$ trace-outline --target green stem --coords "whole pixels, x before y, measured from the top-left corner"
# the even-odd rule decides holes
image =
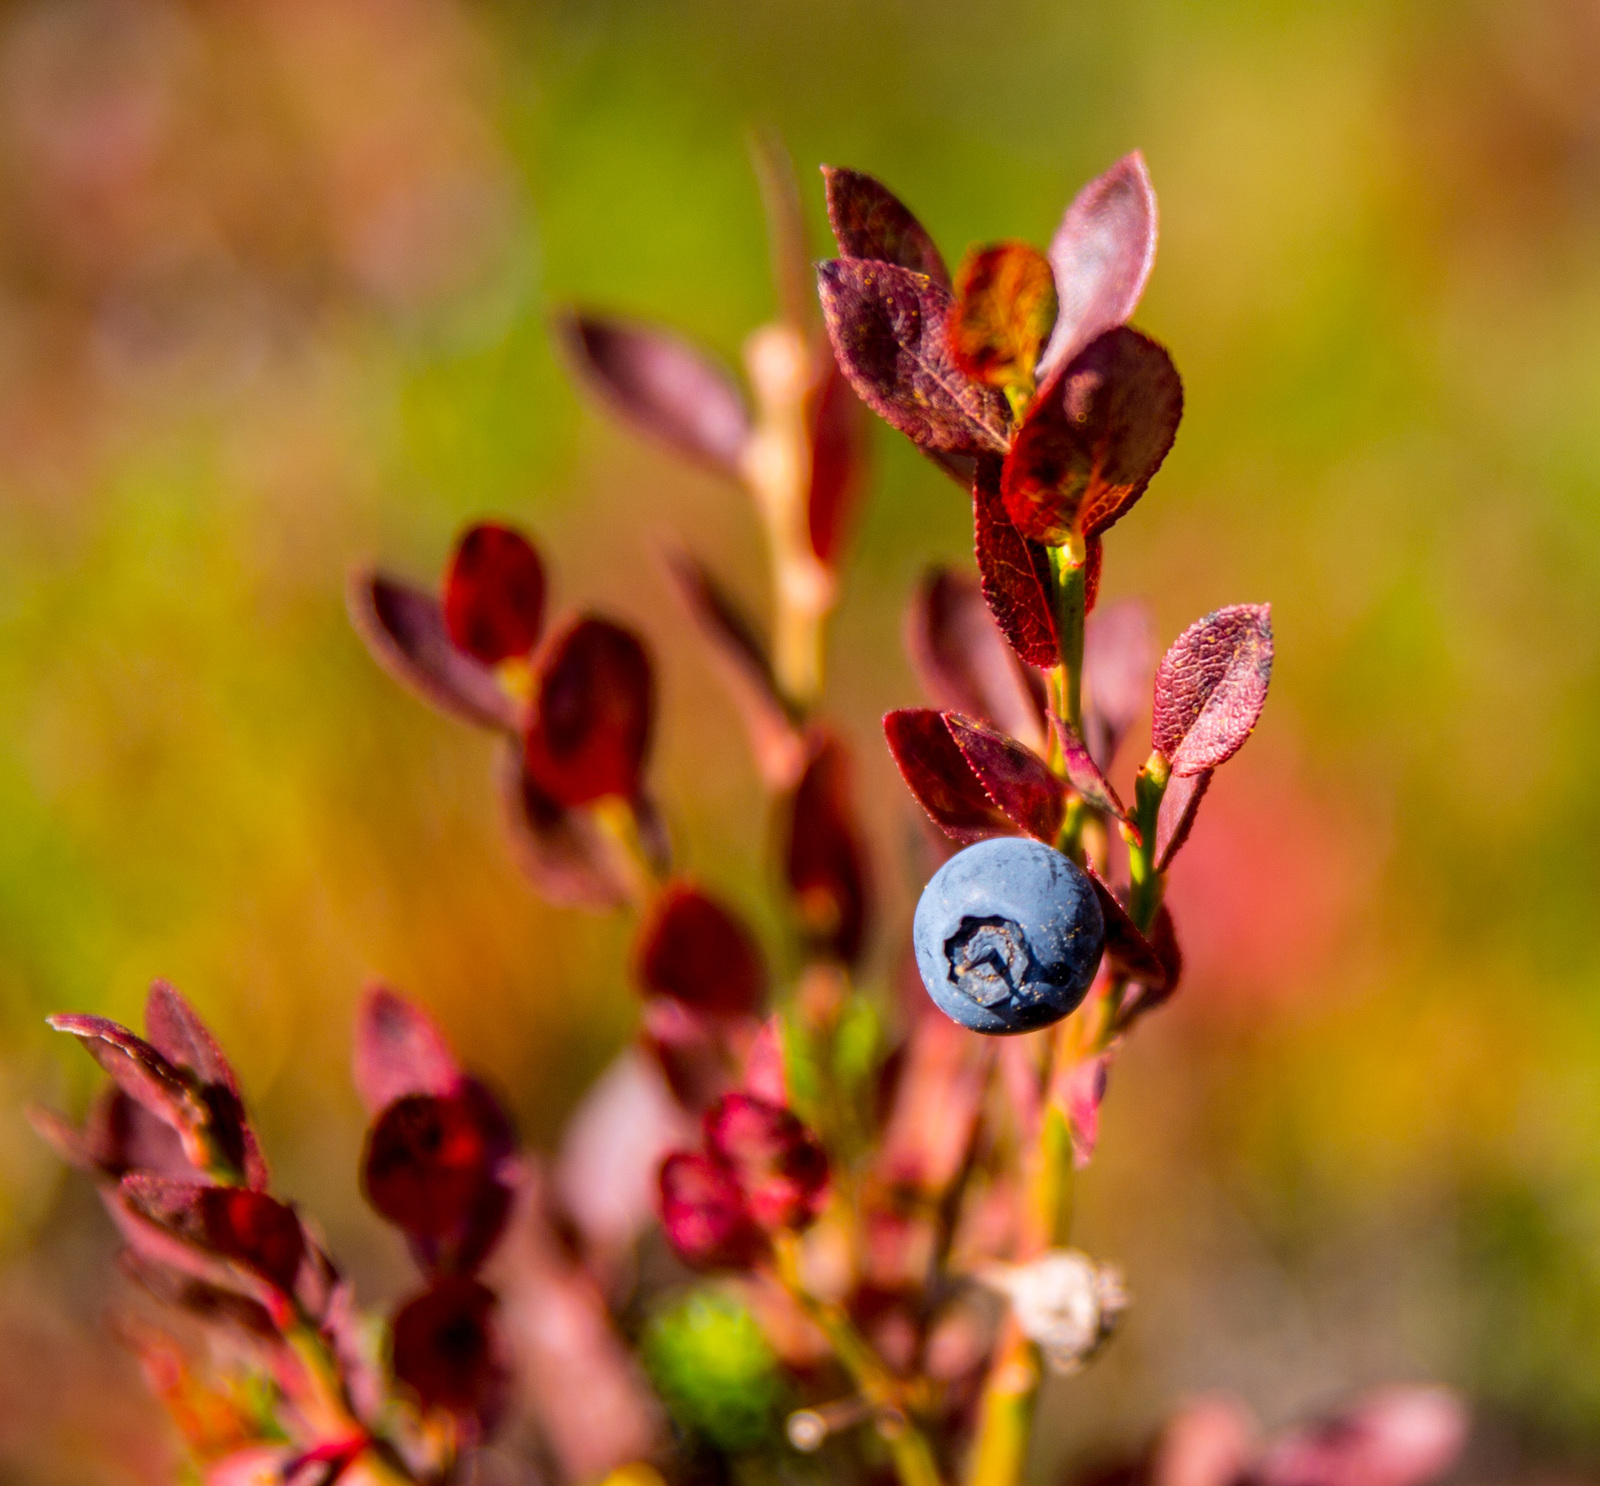
[[[1156,839],[1160,807],[1169,781],[1169,765],[1160,752],[1153,752],[1136,778],[1133,819],[1139,834],[1137,842],[1129,838],[1130,899],[1128,912],[1141,932],[1148,932],[1161,902],[1163,882],[1156,861]]]
[[[1056,627],[1061,670],[1063,716],[1080,734],[1082,729],[1081,706],[1081,686],[1085,624],[1086,572],[1082,541],[1049,549],[1052,580],[1051,600]]]

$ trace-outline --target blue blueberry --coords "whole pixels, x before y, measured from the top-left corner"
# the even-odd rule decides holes
[[[917,964],[930,996],[945,1013],[965,1028],[988,1034],[1020,1033],[1055,1023],[1081,1003],[1099,966],[1104,940],[1104,920],[1088,876],[1064,855],[1033,839],[1007,837],[987,840],[964,849],[942,866],[925,887],[914,916],[913,935]]]

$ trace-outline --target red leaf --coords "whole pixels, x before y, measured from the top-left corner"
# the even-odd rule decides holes
[[[1067,1116],[1073,1150],[1073,1164],[1078,1169],[1084,1169],[1090,1162],[1098,1141],[1100,1108],[1105,1096],[1111,1059],[1109,1053],[1081,1060],[1071,1068],[1064,1079],[1063,1106]]]
[[[1090,538],[1109,528],[1139,499],[1172,445],[1182,413],[1182,384],[1167,352],[1154,341],[1124,326],[1105,333],[1082,351],[1039,392],[1015,438],[1004,468],[1002,484],[1006,508],[1015,524],[1028,538],[1053,545],[1064,543],[1074,532]]]
[[[1009,439],[1009,413],[1001,392],[968,379],[950,359],[946,325],[952,302],[948,292],[925,276],[887,263],[846,258],[821,263],[818,272],[823,311],[838,364],[866,404],[920,447],[959,454],[1004,453]]]
[[[836,567],[852,526],[864,484],[867,433],[863,405],[830,353],[826,370],[808,400],[811,440],[811,462],[807,509],[809,537],[813,553],[825,566]]]
[[[1229,759],[1243,745],[1258,720],[1266,698],[1274,653],[1269,605],[1236,605],[1216,610],[1189,627],[1169,649],[1156,672],[1152,740],[1177,776],[1206,773]]]
[[[501,686],[492,670],[454,646],[448,634],[440,604],[429,594],[375,572],[360,569],[351,575],[346,596],[351,623],[376,661],[397,680],[447,716],[475,725],[516,733],[521,727],[520,707]]]
[[[654,683],[650,661],[644,646],[633,632],[602,618],[580,618],[554,639],[540,659],[536,701],[526,741],[525,759],[529,778],[555,802],[572,808],[609,796],[631,797],[637,793],[654,723]]]
[[[730,1053],[727,1021],[700,1016],[675,999],[655,998],[644,1003],[639,1042],[657,1064],[674,1098],[687,1111],[702,1112],[734,1082],[735,1071]]]
[[[783,834],[785,876],[805,931],[819,948],[850,965],[859,959],[866,934],[870,902],[866,861],[852,797],[848,756],[839,740],[824,735],[818,738],[801,779],[786,804],[786,828]]]
[[[1083,740],[1065,720],[1052,713],[1050,719],[1061,748],[1067,779],[1088,804],[1119,819],[1126,819],[1127,815],[1116,792],[1104,775]]]
[[[375,1210],[409,1236],[423,1265],[431,1271],[472,1272],[482,1263],[505,1225],[512,1191],[500,1173],[514,1149],[514,1138],[504,1111],[482,1086],[470,1081],[457,1095],[410,1094],[387,1106],[368,1134],[361,1164],[362,1191]]]
[[[493,1291],[475,1279],[446,1275],[404,1305],[391,1321],[391,1363],[395,1379],[412,1391],[423,1406],[475,1418],[485,1430],[504,1406],[511,1376],[495,1325],[497,1302]]]
[[[973,486],[976,558],[982,582],[982,592],[1003,634],[1021,659],[1040,670],[1049,670],[1060,662],[1049,596],[1049,559],[1044,547],[1023,537],[1011,519],[1001,498],[999,460],[979,460]]]
[[[447,634],[457,649],[490,666],[531,651],[541,633],[546,590],[545,570],[537,551],[521,533],[505,525],[485,523],[470,527],[460,536],[446,571],[442,605]]]
[[[955,841],[965,844],[1014,831],[1011,820],[989,798],[945,724],[945,716],[930,709],[912,708],[887,712],[882,722],[889,748],[910,791],[935,824]]]
[[[1129,916],[1121,900],[1091,865],[1086,868],[1100,905],[1105,925],[1105,954],[1117,972],[1158,992],[1167,989],[1168,966]]]
[[[1144,983],[1133,998],[1125,1002],[1117,1022],[1117,1031],[1123,1032],[1136,1020],[1169,1000],[1176,990],[1182,978],[1183,958],[1177,939],[1174,921],[1167,906],[1163,903],[1158,909],[1147,940],[1162,968],[1162,978],[1159,984]]]
[[[818,1138],[789,1110],[744,1092],[726,1094],[705,1116],[707,1150],[734,1172],[754,1221],[769,1231],[802,1229],[815,1220],[825,1204],[828,1190],[828,1160]]]
[[[636,969],[641,983],[654,994],[672,997],[696,1010],[716,1016],[756,1016],[766,991],[766,970],[759,946],[750,931],[729,909],[690,884],[682,881],[668,884],[658,896],[637,936]]]
[[[723,368],[682,338],[661,330],[582,313],[559,316],[555,326],[577,374],[624,422],[682,454],[738,476],[742,457],[751,434],[750,415],[738,386]]]
[[[589,811],[564,809],[528,777],[521,747],[506,750],[498,769],[502,810],[515,861],[538,893],[552,905],[602,911],[629,902],[630,886],[619,866],[613,845],[598,827]]]
[[[736,1176],[726,1165],[700,1153],[678,1152],[664,1160],[659,1177],[660,1210],[664,1231],[675,1252],[688,1265],[706,1268],[735,1268],[749,1266],[766,1251],[766,1239],[750,1213]]]
[[[1022,831],[1048,844],[1053,844],[1064,820],[1067,788],[1039,756],[1016,741],[957,715],[946,715],[945,724],[974,775],[998,808]]]
[[[666,554],[668,576],[705,640],[731,697],[743,720],[760,775],[769,788],[779,790],[793,786],[805,764],[805,744],[794,716],[777,683],[767,651],[749,618],[703,564],[685,552],[673,551]]]
[[[935,244],[917,219],[890,191],[870,176],[844,168],[823,166],[829,220],[842,256],[895,264],[926,276],[948,292],[951,282],[947,267]]]
[[[1197,774],[1172,776],[1162,798],[1158,813],[1155,848],[1157,869],[1164,872],[1188,838],[1200,804],[1209,786],[1212,776],[1209,770]]]
[[[1155,633],[1148,607],[1140,601],[1118,602],[1094,613],[1086,627],[1083,670],[1085,691],[1084,734],[1092,757],[1103,770],[1110,767],[1121,739],[1142,713],[1149,697],[1155,661]]]
[[[1036,748],[1043,748],[1043,698],[1035,688],[1037,677],[1020,663],[1003,636],[973,579],[947,568],[930,569],[917,586],[906,613],[905,641],[914,672],[928,697],[942,710],[963,713]]]
[[[121,1191],[135,1214],[189,1244],[231,1261],[263,1279],[283,1294],[292,1293],[308,1247],[295,1211],[263,1193],[240,1188],[201,1185],[132,1172],[121,1181]]]
[[[1455,1463],[1465,1443],[1469,1421],[1461,1401],[1443,1388],[1393,1387],[1376,1392],[1325,1422],[1298,1430],[1275,1442],[1253,1474],[1266,1486],[1423,1486],[1439,1478]]]
[[[218,1043],[184,998],[168,982],[157,980],[151,986],[145,1009],[145,1026],[151,1044],[174,1066],[189,1073],[199,1085],[197,1095],[209,1112],[209,1138],[226,1165],[241,1175],[246,1185],[256,1190],[267,1190],[270,1176],[254,1132],[245,1115],[239,1082]]]
[[[1126,323],[1135,309],[1154,261],[1157,231],[1156,201],[1141,153],[1133,152],[1082,189],[1067,210],[1048,250],[1059,301],[1058,319],[1038,372],[1041,382],[1105,331]]]
[[[412,1095],[451,1096],[461,1091],[466,1075],[437,1024],[414,1003],[380,983],[371,983],[364,989],[357,1012],[354,1039],[354,1083],[368,1114],[376,1114],[400,1099]]]
[[[1035,366],[1056,315],[1056,294],[1049,261],[1030,244],[1010,240],[972,251],[962,263],[955,285],[955,303],[948,323],[951,358],[969,377],[995,387],[1022,386],[1031,389]]]

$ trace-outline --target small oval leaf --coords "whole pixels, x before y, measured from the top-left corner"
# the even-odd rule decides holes
[[[1178,777],[1206,773],[1229,759],[1245,742],[1259,718],[1266,699],[1273,658],[1273,640],[1269,605],[1234,605],[1217,610],[1191,625],[1174,643],[1159,665],[1155,681],[1152,740]]]
[[[481,523],[468,528],[458,540],[445,573],[442,607],[446,630],[454,646],[487,666],[528,653],[535,646],[542,628],[546,588],[545,569],[537,551],[520,532],[498,523]]]
[[[842,256],[894,264],[926,276],[947,291],[951,284],[947,266],[931,237],[916,218],[886,187],[869,175],[844,168],[823,166],[829,220]]]

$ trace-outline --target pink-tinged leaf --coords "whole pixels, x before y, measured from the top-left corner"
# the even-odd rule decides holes
[[[351,574],[347,591],[347,608],[353,626],[375,660],[399,682],[447,716],[478,726],[515,733],[521,726],[521,708],[502,687],[491,669],[455,647],[449,637],[440,605],[432,595],[374,571],[359,570]]]
[[[1213,777],[1209,770],[1194,775],[1173,775],[1164,793],[1158,810],[1155,850],[1157,868],[1164,873],[1188,838],[1202,800]]]
[[[307,1251],[304,1233],[294,1210],[263,1193],[237,1188],[197,1185],[134,1172],[122,1179],[121,1192],[135,1214],[187,1243],[232,1262],[285,1294],[292,1293]]]
[[[468,528],[458,539],[444,576],[442,607],[447,634],[456,647],[486,666],[529,653],[541,635],[546,591],[545,569],[536,549],[519,531],[499,523],[481,523]]]
[[[515,862],[539,895],[552,905],[602,911],[628,903],[631,890],[611,844],[588,811],[565,809],[528,777],[520,745],[506,749],[497,769],[503,817]]]
[[[202,1174],[185,1156],[181,1138],[170,1124],[153,1114],[113,1083],[96,1090],[81,1130],[55,1111],[33,1106],[24,1111],[31,1127],[64,1160],[87,1173],[116,1180],[130,1170],[144,1170],[157,1174],[195,1180]]]
[[[630,797],[638,793],[653,730],[655,701],[653,671],[644,645],[632,631],[603,618],[583,617],[555,636],[539,659],[536,695],[525,746],[525,764],[530,780],[555,802],[568,807],[586,805],[609,796]]]
[[[975,552],[985,600],[1002,632],[1022,661],[1041,670],[1049,670],[1059,663],[1058,645],[1049,597],[1049,557],[1044,547],[1023,537],[1007,513],[1000,491],[1001,470],[997,459],[979,460],[972,489],[975,520]]]
[[[1168,761],[1175,776],[1190,776],[1210,771],[1233,756],[1252,732],[1266,700],[1273,658],[1270,605],[1236,605],[1216,610],[1189,627],[1166,653],[1156,673],[1152,735],[1154,745]]]
[[[619,417],[641,433],[662,442],[680,453],[737,476],[751,432],[750,414],[739,387],[722,367],[682,338],[662,330],[593,315],[570,313],[557,318],[557,331],[577,374]]]
[[[826,1203],[829,1183],[828,1159],[817,1137],[789,1110],[741,1091],[727,1094],[705,1114],[706,1150],[733,1170],[753,1219],[768,1232],[801,1230],[815,1220]]]
[[[777,682],[767,650],[746,614],[703,564],[685,552],[671,551],[666,554],[667,573],[673,587],[707,643],[712,658],[743,721],[762,780],[772,790],[792,788],[804,766],[806,747],[794,715]]]
[[[1255,1420],[1240,1403],[1226,1396],[1203,1397],[1184,1406],[1166,1425],[1153,1454],[1150,1470],[1150,1486],[1233,1486],[1253,1478],[1252,1471],[1259,1450]]]
[[[729,1022],[700,1016],[680,1002],[663,997],[644,1002],[639,1043],[657,1064],[674,1098],[685,1111],[703,1112],[735,1082],[736,1067],[729,1044]]]
[[[823,166],[829,220],[842,256],[849,258],[874,260],[903,267],[928,277],[947,292],[951,286],[950,274],[933,240],[913,214],[886,187],[868,175],[844,168]]]
[[[241,1175],[246,1186],[262,1192],[269,1186],[269,1172],[257,1138],[245,1115],[239,1082],[216,1040],[185,999],[168,983],[159,979],[152,984],[146,1001],[145,1024],[149,1041],[173,1066],[191,1075],[199,1086],[195,1092],[210,1114],[209,1140],[224,1166]]]
[[[1052,713],[1050,720],[1059,744],[1068,781],[1089,805],[1120,820],[1126,820],[1127,814],[1116,792],[1104,775],[1084,741],[1068,722]]]
[[[411,1001],[380,983],[371,983],[364,989],[357,1012],[354,1039],[354,1083],[368,1115],[375,1115],[402,1098],[413,1095],[452,1096],[460,1091],[467,1078],[438,1024]]]
[[[826,369],[807,400],[807,413],[810,431],[810,477],[807,501],[807,524],[813,554],[826,566],[836,568],[852,528],[865,482],[867,435],[866,409],[830,353]]]
[[[935,824],[955,841],[966,844],[997,835],[1013,834],[1013,823],[985,791],[945,723],[945,715],[930,709],[893,710],[885,715],[883,725],[888,746],[910,791]]]
[[[1006,459],[1002,485],[1006,508],[1014,523],[1030,539],[1056,546],[1076,534],[1089,538],[1106,531],[1139,499],[1172,445],[1183,410],[1182,384],[1166,350],[1154,341],[1126,327],[1118,327],[1093,341],[1038,392]]]
[[[949,732],[982,788],[1008,819],[1024,833],[1053,845],[1065,816],[1067,788],[1039,756],[1016,741],[953,713],[944,719]]]
[[[802,777],[784,806],[783,861],[786,881],[806,935],[819,950],[849,965],[858,961],[865,943],[871,905],[867,861],[854,803],[849,759],[842,743],[826,734],[818,736]]]
[[[788,1101],[787,1080],[784,1057],[782,1018],[774,1014],[764,1021],[745,1054],[742,1081],[744,1091],[773,1104],[786,1105]]]
[[[1084,736],[1094,760],[1103,770],[1110,767],[1120,742],[1147,706],[1157,656],[1154,623],[1147,606],[1138,600],[1124,600],[1099,610],[1089,620],[1086,628],[1083,669],[1085,692]]]
[[[1064,1081],[1062,1104],[1066,1114],[1073,1148],[1073,1164],[1079,1170],[1089,1165],[1098,1141],[1100,1110],[1106,1091],[1111,1058],[1108,1053],[1081,1060],[1072,1067]]]
[[[1101,334],[1130,320],[1154,262],[1157,234],[1156,201],[1141,153],[1133,152],[1083,188],[1067,210],[1048,250],[1059,302],[1056,324],[1038,371],[1041,382]]]
[[[968,378],[951,360],[946,325],[952,302],[948,292],[921,274],[886,263],[846,258],[823,262],[817,269],[823,310],[837,362],[864,403],[922,448],[957,454],[1004,453],[1009,442],[1009,412],[1003,393]]]
[[[411,1391],[424,1408],[435,1408],[476,1420],[480,1430],[486,1430],[504,1408],[511,1378],[496,1324],[497,1300],[493,1291],[473,1278],[445,1275],[398,1310],[391,1323],[391,1363],[396,1381]]]
[[[1031,392],[1035,366],[1056,317],[1056,295],[1049,261],[1026,242],[1008,241],[971,251],[961,265],[954,285],[955,303],[948,323],[951,358],[969,377],[997,388],[1022,387]]]
[[[747,1017],[756,1015],[765,996],[767,977],[761,950],[748,928],[730,909],[687,882],[669,883],[658,895],[637,935],[634,966],[640,983],[652,994],[671,997],[700,1012],[715,1016]]]
[[[1442,1476],[1456,1462],[1466,1441],[1469,1419],[1461,1400],[1445,1389],[1428,1387],[1394,1387],[1376,1392],[1328,1421],[1289,1434],[1274,1443],[1256,1470],[1262,1486],[1424,1486]]]
[[[1087,870],[1101,908],[1105,926],[1105,954],[1115,972],[1158,991],[1166,990],[1168,968],[1156,950],[1134,923],[1116,892],[1105,882],[1091,864]]]
[[[1037,750],[1044,747],[1042,686],[1036,691],[1036,674],[1020,664],[994,620],[976,581],[949,568],[934,568],[920,580],[905,614],[905,643],[917,679],[938,708],[971,716]]]
[[[750,1212],[745,1196],[733,1171],[723,1163],[699,1152],[676,1152],[663,1162],[659,1177],[660,1219],[669,1242],[682,1261],[696,1268],[740,1268],[753,1264],[767,1249],[767,1239]]]

